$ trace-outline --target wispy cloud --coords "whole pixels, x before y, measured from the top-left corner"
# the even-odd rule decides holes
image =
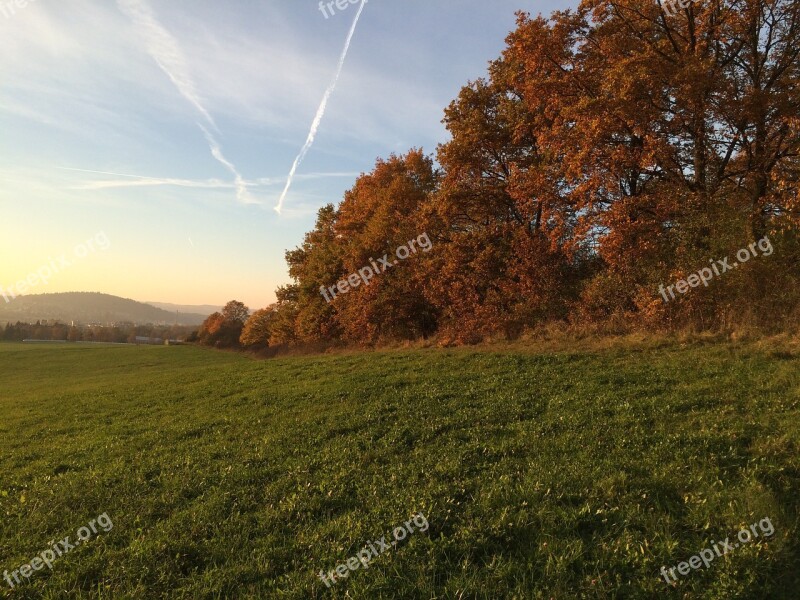
[[[133,22],[145,41],[148,52],[173,83],[184,98],[195,107],[205,120],[215,131],[219,132],[216,123],[202,101],[192,78],[189,73],[184,56],[176,40],[157,20],[150,6],[143,0],[117,0],[118,6]],[[229,171],[233,174],[237,198],[243,204],[259,204],[249,193],[243,178],[234,165],[223,155],[220,145],[204,125],[198,124],[208,143],[212,156]]]
[[[175,178],[165,178],[151,177],[113,172],[65,167],[55,167],[62,170],[112,176],[126,178],[121,180],[117,179],[93,180],[74,186],[73,189],[90,190],[98,190],[116,188],[136,187],[169,186],[212,189],[217,188],[229,188],[234,187],[229,183],[217,179],[199,180],[191,180]]]
[[[333,92],[337,84],[357,25],[365,4],[367,0],[362,0],[354,20],[347,37],[346,42],[340,57],[335,75],[330,85],[326,90],[311,126],[307,139],[305,143],[293,164],[287,179],[286,185],[281,195],[278,203],[275,209],[279,215],[282,211],[285,198],[290,188],[298,167],[305,157],[313,143],[325,112],[329,99]]]
[[[144,38],[149,53],[158,65],[170,79],[184,98],[192,104],[203,116],[210,125],[217,129],[214,120],[204,106],[189,73],[183,54],[176,40],[157,20],[150,6],[142,0],[118,0],[118,6],[133,22]]]
[[[55,167],[60,170],[101,175],[125,179],[103,179],[86,181],[72,187],[71,189],[88,190],[100,190],[118,188],[170,186],[177,187],[205,189],[234,189],[237,184],[215,179],[196,180],[164,177],[155,177],[106,171],[68,167]],[[309,173],[297,176],[296,180],[311,180],[331,178],[356,178],[360,173],[350,172],[331,172],[329,173]],[[249,188],[270,187],[285,184],[285,178],[261,178],[239,183]]]

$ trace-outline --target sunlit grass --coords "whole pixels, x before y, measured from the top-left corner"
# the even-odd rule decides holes
[[[0,571],[15,569],[104,511],[115,526],[16,588],[10,597],[251,598],[794,598],[800,582],[798,545],[800,356],[747,344],[716,343],[542,353],[517,351],[421,350],[255,361],[237,355],[184,347],[49,347],[0,344],[0,510]],[[768,543],[753,543],[683,578],[675,591],[659,577],[660,566],[671,566],[765,515],[771,518],[777,532]],[[421,510],[431,526],[328,590],[315,574],[328,571]]]

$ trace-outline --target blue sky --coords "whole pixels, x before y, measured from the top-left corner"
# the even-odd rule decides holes
[[[76,246],[103,233],[111,245],[70,261],[72,265],[27,292],[99,291],[136,299],[191,304],[221,304],[235,297],[254,309],[272,303],[276,286],[289,282],[283,253],[300,244],[321,205],[338,202],[360,173],[371,170],[377,158],[419,147],[430,153],[447,138],[441,113],[466,82],[485,75],[487,62],[500,54],[517,10],[547,14],[570,4],[513,0],[370,0],[364,6],[342,70],[310,147],[287,194],[280,215],[274,209],[332,78],[360,5],[350,5],[325,19],[317,0],[238,0],[234,2],[130,0],[35,0],[20,8],[11,0],[0,0],[0,286],[7,289],[61,254],[73,255]]]

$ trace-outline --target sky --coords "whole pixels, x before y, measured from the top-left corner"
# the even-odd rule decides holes
[[[535,14],[568,8],[571,3],[522,0],[370,0],[321,10],[319,0],[69,0],[0,0],[0,227],[0,293],[102,292],[142,301],[221,305],[234,298],[257,310],[275,301],[274,289],[289,282],[284,253],[300,245],[321,206],[338,203],[360,174],[373,169],[376,159],[420,147],[428,154],[448,139],[442,112],[467,82],[485,76],[488,62],[500,55],[518,9]]]

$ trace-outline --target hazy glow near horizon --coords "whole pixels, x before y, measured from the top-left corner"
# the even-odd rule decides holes
[[[207,0],[119,0],[115,3],[38,1],[0,13],[0,206],[0,287],[6,290],[28,280],[27,294],[94,290],[143,301],[221,305],[234,297],[256,310],[274,301],[274,288],[289,281],[283,253],[299,245],[321,205],[339,202],[359,173],[371,170],[376,158],[422,146],[428,153],[446,139],[441,113],[465,83],[484,75],[488,61],[498,56],[515,21],[514,11],[547,12],[569,6],[517,0],[462,1],[457,12],[436,2],[371,0],[364,9],[334,92],[328,92],[358,7],[323,17],[315,0],[243,2],[235,7]],[[295,173],[291,166],[313,120],[313,143]],[[76,256],[76,248],[102,234],[109,244]],[[290,169],[295,175],[281,215],[273,210],[287,186]],[[324,120],[317,120],[322,97],[326,98]]]

